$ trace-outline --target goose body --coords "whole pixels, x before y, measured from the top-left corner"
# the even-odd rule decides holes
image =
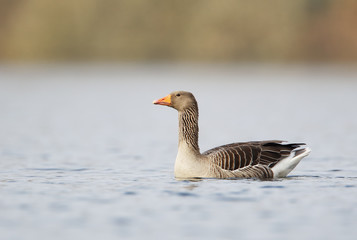
[[[283,141],[274,140],[270,141],[259,141],[234,143],[217,147],[209,150],[201,154],[198,144],[198,134],[199,130],[198,123],[198,107],[197,102],[192,93],[183,91],[177,91],[153,102],[155,104],[169,106],[177,110],[179,118],[179,138],[178,151],[175,163],[175,177],[183,179],[198,178],[250,178],[269,179],[285,177],[294,169],[301,159],[310,153],[310,149],[303,143],[287,143]]]

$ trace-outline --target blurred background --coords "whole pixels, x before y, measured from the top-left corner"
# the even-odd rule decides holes
[[[0,0],[0,61],[5,62],[92,61],[193,61],[216,62],[301,62],[305,61],[342,63],[357,62],[357,2],[353,0],[332,1],[328,0],[261,1],[227,0],[197,0],[193,1],[181,0],[75,0],[50,1],[44,0]]]
[[[161,239],[168,235],[172,239],[228,239],[246,239],[297,240],[356,239],[357,149],[357,83],[357,0],[56,0],[0,0],[0,235],[2,239],[87,239]],[[173,172],[177,149],[177,113],[170,109],[152,105],[152,101],[165,96],[175,90],[186,90],[194,93],[200,108],[200,147],[202,151],[224,144],[241,141],[280,139],[295,142],[306,142],[312,150],[311,154],[299,164],[288,179],[272,181],[238,180],[217,181],[212,179],[198,182],[176,181]]]

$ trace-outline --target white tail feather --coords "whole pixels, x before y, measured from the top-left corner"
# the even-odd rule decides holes
[[[295,149],[294,149],[288,157],[278,162],[272,169],[272,170],[274,174],[274,178],[279,178],[286,177],[297,165],[301,160],[303,158],[307,156],[311,151],[311,149],[307,147],[300,147]]]

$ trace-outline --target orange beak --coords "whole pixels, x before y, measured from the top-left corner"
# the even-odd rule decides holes
[[[153,100],[153,104],[155,104],[169,106],[171,105],[171,96],[170,94],[165,97],[154,101]]]

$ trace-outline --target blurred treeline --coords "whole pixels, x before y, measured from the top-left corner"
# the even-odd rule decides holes
[[[352,62],[357,61],[357,0],[351,0],[55,0],[0,0],[0,61],[80,61],[84,60],[107,61],[218,61],[313,61]]]

